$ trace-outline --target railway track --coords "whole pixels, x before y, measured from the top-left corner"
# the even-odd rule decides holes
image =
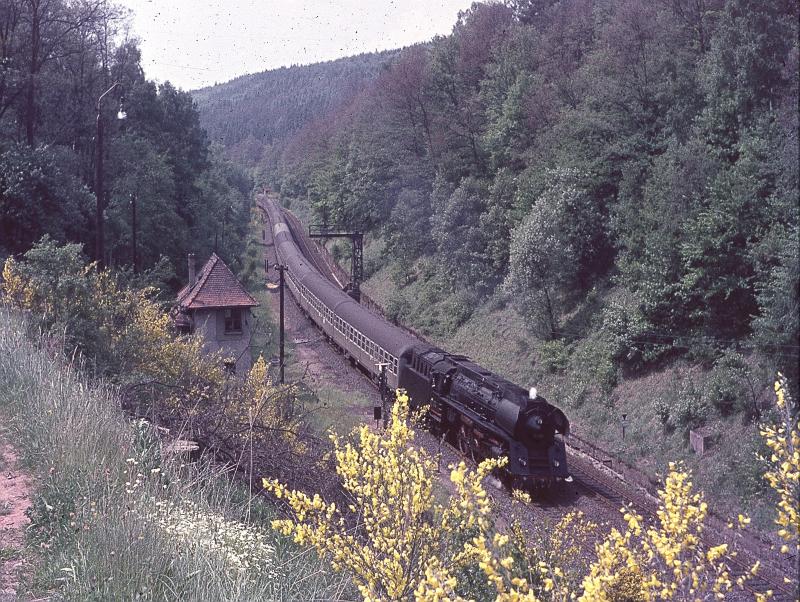
[[[658,507],[658,500],[653,491],[641,483],[631,483],[621,474],[609,466],[609,455],[581,437],[570,436],[567,440],[567,451],[573,476],[577,485],[589,492],[608,508],[616,512],[624,506],[632,507],[648,521],[655,521]],[[791,602],[799,600],[798,594],[784,583],[783,578],[792,567],[774,561],[769,550],[755,544],[743,547],[736,536],[719,517],[712,517],[703,537],[706,548],[724,543],[735,544],[739,554],[730,563],[731,576],[734,581],[740,576],[748,574],[755,561],[760,560],[761,568],[758,575],[750,579],[745,588],[751,594],[771,590],[774,594],[773,600],[780,602]],[[309,238],[299,219],[289,211],[284,211],[290,230],[305,256],[321,273],[342,288],[348,278],[326,251]],[[362,292],[362,304],[379,316],[386,318],[381,308]],[[406,328],[408,332],[423,340],[416,332]]]

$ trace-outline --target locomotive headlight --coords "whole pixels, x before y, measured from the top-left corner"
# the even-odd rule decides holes
[[[543,422],[542,417],[537,415],[533,415],[527,420],[527,424],[530,429],[537,431],[541,429]]]
[[[554,460],[553,463],[554,467],[556,467],[556,468],[560,466],[560,462],[558,460]]]

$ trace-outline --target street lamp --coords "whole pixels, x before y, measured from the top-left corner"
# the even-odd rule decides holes
[[[136,204],[136,193],[131,193],[130,198],[130,202],[132,213],[132,248],[133,270],[134,274],[138,274],[138,265],[137,242]]]
[[[96,156],[95,185],[96,207],[96,246],[95,253],[99,268],[104,269],[104,222],[103,213],[106,205],[105,201],[103,161],[103,132],[102,103],[103,98],[118,87],[122,92],[122,85],[116,81],[110,88],[100,95],[96,103]],[[120,92],[119,108],[117,114],[117,120],[125,120],[127,115],[123,107],[124,98]]]

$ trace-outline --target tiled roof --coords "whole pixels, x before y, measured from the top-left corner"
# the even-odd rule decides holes
[[[181,309],[187,309],[191,310],[205,308],[232,307],[246,307],[257,306],[258,302],[245,290],[228,267],[216,254],[212,253],[209,259],[201,269],[194,284],[185,286],[179,292],[177,298],[177,306]]]

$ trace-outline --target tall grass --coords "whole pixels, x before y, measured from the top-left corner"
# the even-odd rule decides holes
[[[318,560],[313,551],[300,549],[267,528],[275,510],[236,484],[225,470],[209,463],[183,464],[180,458],[164,456],[154,429],[145,422],[129,422],[122,413],[116,391],[102,382],[90,382],[74,365],[52,357],[26,336],[26,328],[20,316],[0,306],[0,413],[36,484],[30,512],[29,553],[39,556],[27,587],[33,595],[57,594],[71,600],[337,600],[354,598],[352,585]]]

